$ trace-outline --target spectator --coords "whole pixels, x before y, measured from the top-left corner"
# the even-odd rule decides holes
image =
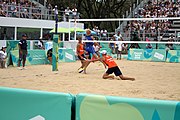
[[[47,58],[49,61],[51,65],[52,63],[52,56],[53,48],[52,48],[48,50],[47,53]]]
[[[49,2],[48,7],[48,19],[52,20],[51,19],[53,18],[51,17],[53,8],[51,4]]]
[[[178,1],[175,2],[163,0],[164,1],[158,1],[158,3],[155,1],[148,1],[148,3],[143,6],[145,7],[139,9],[136,13],[137,13],[135,17],[146,18],[164,17],[162,18],[171,17],[179,17],[180,11],[180,2]],[[157,33],[157,29],[159,33],[160,34],[167,33],[172,24],[172,20],[159,20],[158,22],[150,21],[145,22],[137,21],[131,21],[130,25],[129,23],[125,32],[128,31],[129,31],[130,34],[130,30],[133,31],[134,31],[136,28],[142,38],[143,36],[144,38],[145,34],[148,34],[148,37],[156,37]]]
[[[42,38],[42,37],[40,37],[38,43],[38,48],[41,49],[46,49],[44,48],[44,44]]]
[[[118,33],[114,35],[114,36],[116,40],[116,44],[115,48],[117,56],[117,61],[119,59],[121,59],[122,45],[122,43],[118,41],[122,41],[123,39],[121,34],[119,30]],[[119,57],[120,55],[120,58]]]
[[[122,51],[125,51],[125,54],[129,53],[128,52],[128,44],[127,43],[123,43],[122,46]]]
[[[152,45],[149,43],[146,45],[146,49],[152,49]],[[146,41],[148,42],[150,41],[148,37],[146,37]]]
[[[122,39],[118,39],[117,46],[118,46],[117,49],[118,47],[117,52],[117,60],[120,59],[121,61],[122,48],[122,41],[121,43]]]
[[[146,46],[146,49],[152,49],[152,46],[149,42]]]
[[[175,38],[173,34],[171,34],[168,40],[171,41],[175,41]]]
[[[66,21],[70,20],[69,19],[70,13],[72,12],[68,6],[66,10],[65,8],[65,13]]]
[[[3,11],[1,7],[0,9],[0,16],[6,17],[6,12]]]
[[[10,11],[9,15],[13,17],[17,16],[16,15],[16,2],[12,2],[10,7]]]
[[[19,58],[18,65],[18,69],[23,70],[21,69],[26,69],[25,66],[26,59],[27,53],[27,45],[28,47],[27,43],[26,39],[27,41],[27,35],[25,34],[22,35],[22,40],[20,40],[19,45]],[[22,64],[23,68],[20,68],[21,60],[22,62]]]
[[[98,44],[100,43],[95,42],[93,46],[96,54],[97,54],[98,57],[100,57],[100,51],[99,53],[100,49],[101,48],[103,48]]]
[[[41,12],[39,8],[35,7],[32,9],[32,15],[34,19],[40,19],[41,15]]]
[[[21,9],[20,17],[23,18],[29,18],[29,14],[27,9],[25,8],[23,9]]]
[[[8,47],[3,46],[1,50],[0,51],[0,68],[6,68],[6,61],[7,57],[6,48]]]
[[[74,18],[76,19],[77,17],[77,11],[76,7],[72,9],[73,17]]]
[[[171,43],[167,44],[166,45],[166,51],[173,50],[174,50],[173,44]],[[168,40],[168,42],[174,42],[174,38],[173,34],[171,34]]]
[[[112,54],[115,54],[115,48],[116,44],[113,42],[111,43],[109,43],[109,47],[111,50]],[[110,41],[116,41],[114,34],[110,39]]]

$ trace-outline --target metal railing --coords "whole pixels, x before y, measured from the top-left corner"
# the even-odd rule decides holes
[[[140,31],[135,34],[134,31],[128,30],[124,33],[121,33],[122,39],[125,41],[146,41],[148,39],[149,41],[153,41],[156,40],[157,36],[156,32],[152,33],[153,32],[146,32],[145,30],[141,31]],[[109,41],[111,38],[112,40],[112,38],[114,34],[114,32],[107,32],[105,36],[104,36],[101,34],[96,36],[95,34],[95,37],[99,39],[96,40],[106,41]],[[165,32],[158,31],[158,41],[167,41],[169,38],[169,34],[171,34],[167,32],[169,31]],[[174,37],[174,41],[179,41],[180,39],[180,31],[179,34],[175,32],[173,35]]]
[[[52,9],[47,9],[47,8],[43,6],[35,7],[34,6],[28,7],[23,6],[19,4],[17,5],[1,4],[0,5],[0,16],[9,17],[23,18],[34,19],[50,20],[54,20],[55,18],[55,11]],[[66,11],[58,11],[59,15],[58,16],[59,21],[68,21],[68,19],[70,19],[75,18],[73,17],[79,18],[79,13],[75,14],[77,15],[75,17],[71,11],[68,16],[65,12]]]

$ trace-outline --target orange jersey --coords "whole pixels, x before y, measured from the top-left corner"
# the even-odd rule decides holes
[[[79,45],[79,51],[77,51],[81,54],[80,55],[84,54],[84,46],[81,42]]]
[[[116,67],[117,65],[111,56],[107,55],[105,57],[104,63],[105,61],[105,63],[108,67],[109,68]]]

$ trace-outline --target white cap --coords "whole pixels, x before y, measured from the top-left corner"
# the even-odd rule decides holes
[[[2,46],[2,48],[8,48],[6,46]]]
[[[101,53],[102,54],[107,54],[107,51],[106,50],[102,50]]]

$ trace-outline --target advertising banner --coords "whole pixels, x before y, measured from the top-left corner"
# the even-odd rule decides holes
[[[74,49],[61,48],[58,50],[59,56],[59,62],[75,62],[76,61],[75,58],[75,54],[73,50]]]
[[[28,50],[28,53],[26,59],[26,65],[34,65],[47,64],[48,62],[46,57],[45,52],[44,50]],[[10,52],[12,61],[13,62],[13,66],[17,66],[19,58],[19,50],[15,50]]]
[[[0,120],[71,120],[71,109],[73,96],[67,93],[46,92],[31,90],[8,88],[0,87],[0,113]]]
[[[166,51],[162,49],[130,49],[128,52],[128,60],[135,60],[150,61],[157,61],[161,62],[160,61],[162,62],[166,60]]]
[[[19,40],[16,40],[12,41],[7,41],[7,44],[6,42],[8,49],[13,50],[19,50],[18,43],[19,45]],[[27,49],[30,49],[30,41],[27,41],[28,46]]]
[[[179,63],[180,61],[180,50],[169,50],[167,56],[166,62],[172,62]]]
[[[85,94],[78,94],[76,97],[76,120],[180,120],[180,102],[178,101],[174,101],[154,100],[147,99],[129,98],[122,97],[108,96],[97,95]]]

